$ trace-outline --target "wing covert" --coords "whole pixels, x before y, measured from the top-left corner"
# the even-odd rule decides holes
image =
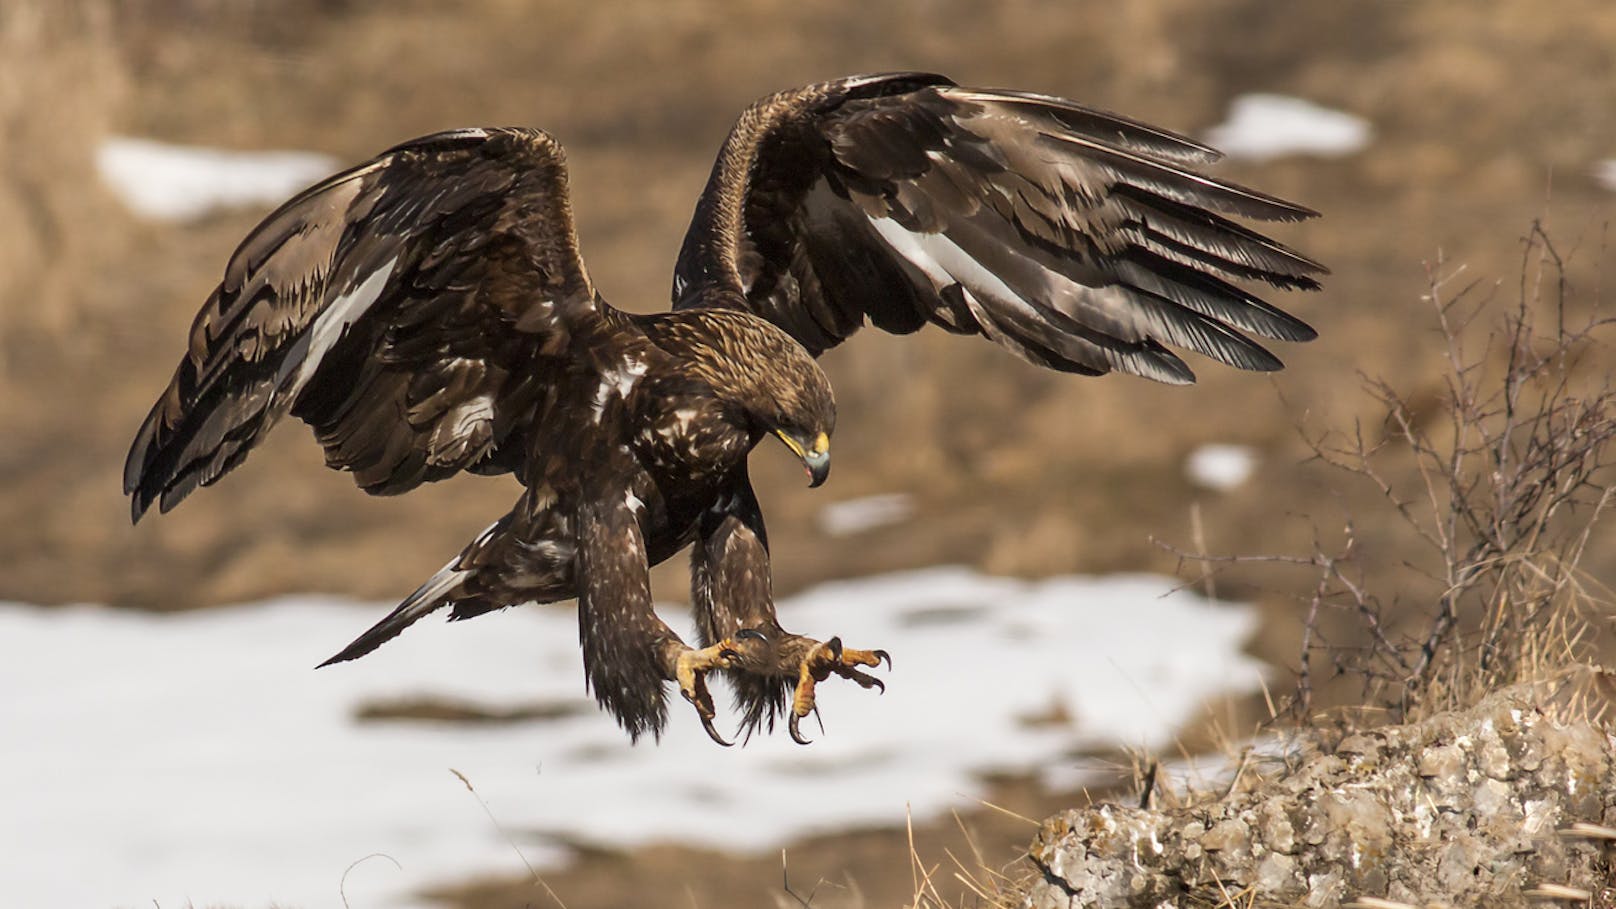
[[[199,486],[210,484],[241,461],[265,431],[288,411],[312,424],[332,467],[353,471],[359,484],[373,493],[393,493],[467,469],[495,472],[511,468],[500,452],[522,434],[536,393],[537,357],[563,349],[571,332],[597,314],[594,293],[577,249],[561,147],[539,129],[476,129],[440,133],[411,141],[303,191],[265,219],[235,251],[217,288],[193,322],[187,354],[140,429],[126,461],[124,482],[136,521],[155,500],[165,512]]]
[[[1315,336],[1309,326],[1238,286],[1253,280],[1285,289],[1315,289],[1324,266],[1232,219],[1287,221],[1313,217],[1312,210],[1192,170],[1219,158],[1217,151],[1179,135],[1065,100],[1023,92],[959,87],[942,76],[902,73],[824,83],[767,97],[743,113],[721,151],[683,244],[674,285],[674,307],[743,306],[783,327],[816,355],[847,338],[868,320],[888,332],[908,333],[930,323],[958,333],[982,334],[1037,364],[1090,375],[1119,370],[1174,384],[1194,381],[1193,372],[1167,346],[1188,349],[1242,369],[1278,370],[1280,361],[1248,336],[1297,341]]]

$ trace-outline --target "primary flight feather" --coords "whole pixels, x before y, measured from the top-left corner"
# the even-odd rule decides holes
[[[960,87],[937,74],[899,73],[846,78],[774,94],[746,109],[722,147],[676,262],[672,312],[636,316],[611,307],[596,292],[577,249],[561,146],[536,128],[467,128],[415,139],[304,191],[268,217],[243,241],[192,328],[188,353],[137,434],[123,476],[136,522],[154,503],[162,512],[235,467],[273,424],[288,412],[311,424],[331,466],[351,472],[368,493],[393,494],[464,471],[513,474],[525,489],[517,503],[390,614],[328,662],[359,658],[441,607],[460,619],[519,603],[577,599],[587,682],[598,700],[634,738],[665,726],[664,682],[675,681],[716,741],[707,673],[727,673],[750,731],[785,713],[792,737],[814,705],[814,686],[834,673],[869,688],[886,654],[788,633],[775,621],[764,523],[747,475],[747,454],[773,433],[801,459],[813,485],[825,481],[836,414],[832,392],[814,358],[869,323],[898,334],[933,324],[957,334],[981,334],[1035,364],[1092,376],[1116,370],[1179,385],[1195,378],[1174,347],[1246,370],[1278,370],[1281,362],[1253,338],[1308,341],[1313,329],[1238,285],[1253,280],[1286,289],[1314,289],[1323,266],[1231,219],[1297,221],[1314,211],[1194,171],[1219,154],[1185,137],[1062,99],[1021,92]],[[687,645],[653,613],[648,567],[691,545],[699,648]]]

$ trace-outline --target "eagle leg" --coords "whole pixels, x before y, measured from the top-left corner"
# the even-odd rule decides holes
[[[852,680],[865,689],[876,688],[884,693],[885,686],[880,680],[856,668],[860,666],[876,667],[884,663],[890,670],[892,661],[885,650],[863,650],[844,648],[839,637],[833,637],[826,642],[817,643],[810,648],[800,663],[788,729],[793,740],[804,745],[811,743],[800,731],[800,720],[815,710],[815,690],[818,683],[824,681],[832,674]]]
[[[698,650],[684,648],[675,660],[675,678],[683,695],[696,709],[704,729],[712,740],[721,746],[730,747],[733,743],[723,738],[713,725],[716,711],[705,677],[711,671],[732,668],[739,657],[736,641],[727,638],[717,644]],[[757,631],[741,631],[736,637],[757,636]]]
[[[748,735],[765,725],[772,731],[776,717],[790,711],[790,733],[796,742],[807,744],[799,729],[800,718],[814,711],[815,686],[834,674],[854,681],[864,688],[885,688],[880,681],[857,668],[891,664],[885,651],[844,649],[838,637],[825,642],[787,632],[778,623],[773,604],[766,539],[761,513],[743,470],[733,477],[729,494],[703,516],[701,530],[692,549],[692,596],[701,642],[720,647],[728,643],[733,651],[725,670],[743,713],[742,727]],[[702,702],[693,700],[702,712]]]

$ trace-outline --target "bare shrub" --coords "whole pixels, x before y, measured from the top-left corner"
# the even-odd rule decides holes
[[[1597,527],[1616,498],[1616,381],[1605,336],[1613,321],[1593,304],[1580,306],[1566,277],[1567,263],[1540,224],[1523,239],[1521,275],[1514,301],[1502,304],[1499,287],[1458,283],[1466,271],[1439,261],[1431,265],[1422,307],[1433,321],[1446,369],[1442,387],[1410,391],[1369,376],[1361,383],[1385,415],[1379,425],[1355,424],[1350,431],[1302,432],[1317,461],[1372,489],[1379,514],[1349,513],[1339,537],[1304,557],[1211,557],[1179,552],[1181,558],[1226,562],[1280,562],[1310,566],[1318,572],[1306,610],[1291,716],[1309,716],[1318,667],[1363,681],[1363,705],[1388,710],[1393,721],[1416,719],[1438,709],[1468,706],[1496,687],[1537,679],[1598,652],[1596,608],[1610,603],[1610,591],[1582,567]],[[1394,552],[1395,570],[1366,569],[1365,548],[1384,561]]]

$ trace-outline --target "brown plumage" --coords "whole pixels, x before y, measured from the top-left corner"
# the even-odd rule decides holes
[[[1307,341],[1313,330],[1235,284],[1252,279],[1283,288],[1314,289],[1321,265],[1229,219],[1297,220],[1314,212],[1195,172],[1218,154],[1196,142],[1134,121],[1037,94],[958,87],[939,75],[903,73],[849,78],[771,95],[745,111],[722,148],[677,260],[672,312],[637,317],[612,308],[595,292],[577,249],[560,146],[538,129],[466,129],[415,139],[303,192],[267,218],[241,245],[193,326],[188,354],[136,436],[124,473],[135,521],[155,502],[163,512],[233,468],[288,411],[312,425],[332,467],[350,471],[367,492],[390,495],[464,471],[514,474],[525,489],[518,503],[384,619],[329,662],[358,658],[439,607],[457,619],[524,602],[577,598],[588,684],[633,737],[665,724],[664,681],[676,681],[713,733],[705,673],[725,670],[736,685],[748,731],[789,711],[794,738],[815,684],[832,674],[876,685],[862,670],[886,656],[785,633],[774,618],[764,524],[746,474],[746,455],[767,434],[776,434],[801,458],[815,485],[825,478],[836,409],[815,357],[869,323],[899,334],[933,323],[951,332],[983,335],[1034,363],[1093,376],[1116,370],[1176,384],[1194,380],[1172,345],[1242,369],[1277,370],[1281,363],[1250,337]],[[689,648],[652,613],[647,567],[692,544],[694,606],[702,649]]]

